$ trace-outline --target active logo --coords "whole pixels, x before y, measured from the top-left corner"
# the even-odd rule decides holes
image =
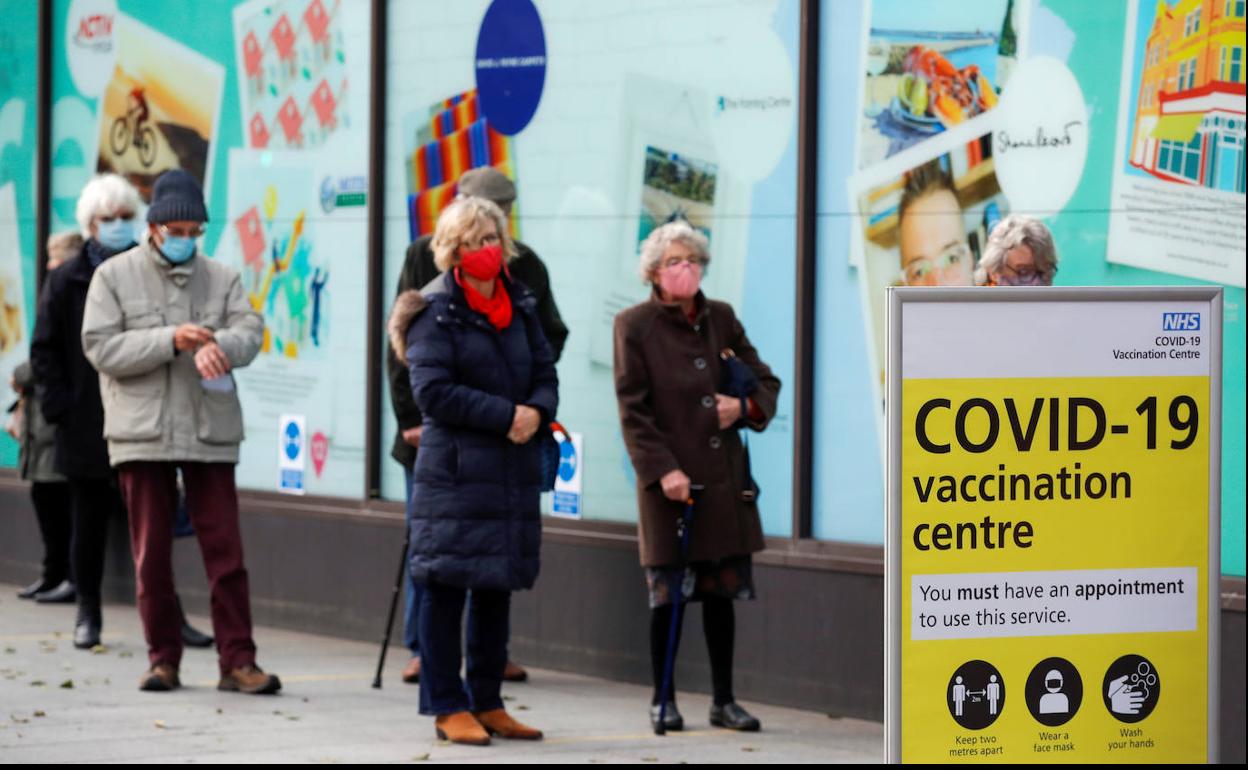
[[[114,16],[110,14],[96,13],[82,16],[78,21],[77,28],[72,39],[75,45],[102,53],[111,52],[113,45],[113,30]]]

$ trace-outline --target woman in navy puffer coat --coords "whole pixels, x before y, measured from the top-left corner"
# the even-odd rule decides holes
[[[510,591],[531,588],[539,572],[541,474],[537,431],[554,419],[558,397],[553,355],[539,326],[534,295],[508,276],[502,265],[514,252],[500,208],[482,198],[462,198],[449,205],[439,218],[432,245],[437,263],[445,272],[419,292],[401,295],[389,323],[393,346],[404,348],[415,402],[424,414],[409,511],[412,578],[425,586],[419,621],[422,650],[421,713],[435,715],[438,736],[462,743],[488,743],[490,733],[510,738],[540,738],[542,733],[517,722],[503,711],[500,688],[507,657]],[[466,596],[472,604],[467,631],[467,685],[460,680],[460,630]]]

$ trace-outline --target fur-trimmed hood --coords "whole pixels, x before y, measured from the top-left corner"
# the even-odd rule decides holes
[[[400,362],[406,362],[406,338],[407,332],[415,318],[429,305],[420,290],[412,289],[403,292],[397,297],[387,322],[387,333],[392,352]]]

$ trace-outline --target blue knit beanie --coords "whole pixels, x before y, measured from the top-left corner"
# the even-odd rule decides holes
[[[201,187],[191,174],[179,167],[164,172],[156,179],[146,219],[150,223],[160,224],[173,221],[184,221],[207,222],[208,218]]]

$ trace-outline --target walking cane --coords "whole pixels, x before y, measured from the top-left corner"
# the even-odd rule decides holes
[[[691,496],[686,499],[681,516],[677,522],[677,534],[679,545],[679,562],[678,567],[680,578],[676,593],[672,600],[672,610],[665,658],[663,680],[661,687],[659,716],[654,728],[655,735],[664,736],[666,732],[665,720],[667,703],[672,697],[672,682],[677,639],[684,600],[683,591],[683,581],[688,551],[689,537],[694,511],[694,495],[704,488],[699,485],[691,485]]]
[[[381,647],[375,676],[371,686],[375,689],[380,689],[382,672],[388,648],[400,590],[407,564],[410,532],[405,525],[405,535],[399,567],[392,593],[387,619],[381,643]]]

